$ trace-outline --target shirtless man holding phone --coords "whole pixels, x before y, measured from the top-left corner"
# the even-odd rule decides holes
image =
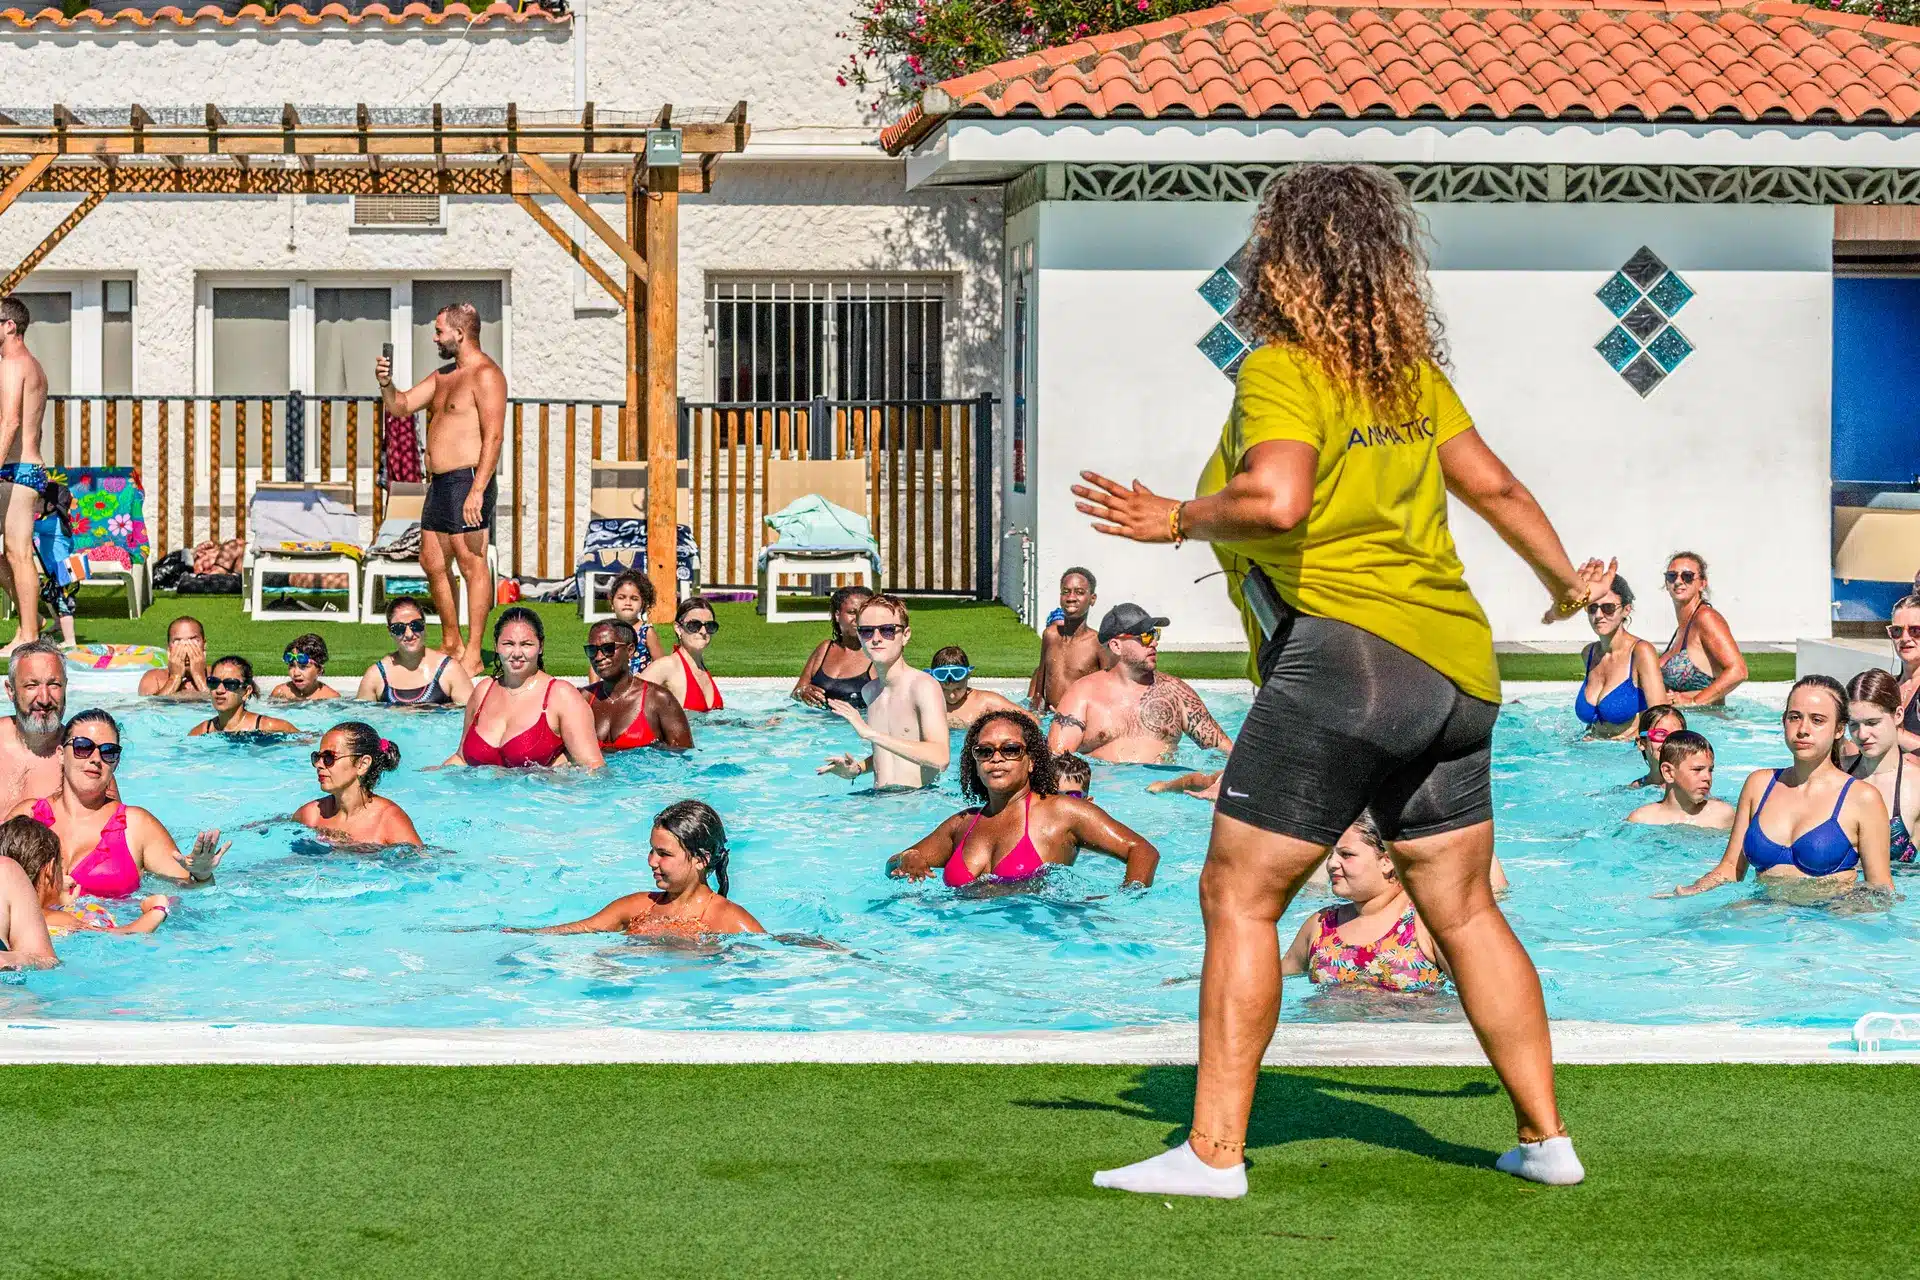
[[[0,584],[13,598],[19,624],[13,639],[0,651],[0,657],[38,639],[40,590],[39,571],[32,531],[47,478],[40,451],[41,424],[48,393],[46,371],[26,347],[24,336],[30,322],[30,311],[17,297],[0,298],[0,536],[3,540],[4,564]]]
[[[472,675],[483,670],[482,646],[494,593],[485,558],[497,501],[497,467],[501,453],[508,394],[506,380],[497,363],[480,349],[480,315],[471,303],[459,303],[444,308],[435,316],[434,337],[439,355],[449,362],[404,393],[393,386],[390,344],[374,366],[385,414],[406,416],[427,409],[426,463],[428,486],[422,514],[421,562],[441,624],[441,649]],[[469,587],[468,633],[463,642],[449,566],[452,561]]]

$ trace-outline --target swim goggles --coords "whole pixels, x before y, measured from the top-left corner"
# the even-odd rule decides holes
[[[302,668],[320,665],[320,660],[311,654],[289,651],[284,653],[282,661],[285,665]]]
[[[967,679],[973,671],[973,667],[954,664],[948,664],[930,668],[928,673],[941,683],[956,683]]]
[[[1663,727],[1653,727],[1640,736],[1657,746],[1664,744],[1674,731]]]

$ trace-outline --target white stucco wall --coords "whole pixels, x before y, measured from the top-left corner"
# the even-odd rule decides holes
[[[1716,596],[1743,640],[1778,640],[1828,632],[1831,210],[1821,207],[1573,205],[1454,205],[1422,208],[1433,234],[1434,295],[1447,325],[1457,385],[1485,436],[1535,492],[1575,555],[1614,555],[1646,600],[1637,629],[1659,642],[1671,624],[1655,587],[1669,551],[1690,546],[1712,562]],[[1189,494],[1231,404],[1231,386],[1193,345],[1216,319],[1195,288],[1244,241],[1251,205],[1049,203],[1039,206],[1039,357],[1035,456],[1042,601],[1062,567],[1084,560],[1100,573],[1103,604],[1132,599],[1172,618],[1171,646],[1238,642],[1241,633],[1218,580],[1192,582],[1216,566],[1203,546],[1140,548],[1100,537],[1073,510],[1069,484],[1083,466],[1170,493]],[[1645,401],[1635,395],[1592,349],[1613,323],[1593,293],[1642,243],[1653,248],[1698,291],[1677,320],[1697,351]],[[1543,628],[1541,589],[1486,525],[1456,507],[1452,522],[1471,581],[1502,640],[1579,638],[1581,623]]]

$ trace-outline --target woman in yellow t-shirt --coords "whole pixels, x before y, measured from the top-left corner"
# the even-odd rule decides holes
[[[1370,808],[1390,846],[1403,884],[1449,960],[1464,1008],[1514,1104],[1520,1141],[1497,1167],[1537,1182],[1569,1184],[1585,1176],[1557,1110],[1547,1020],[1537,972],[1496,905],[1488,878],[1494,842],[1488,761],[1500,693],[1489,623],[1467,585],[1447,524],[1449,492],[1486,520],[1532,568],[1552,597],[1549,619],[1572,618],[1614,575],[1597,560],[1576,569],[1535,499],[1483,442],[1444,373],[1415,212],[1395,180],[1366,165],[1301,165],[1274,181],[1255,221],[1248,294],[1239,314],[1265,344],[1242,363],[1232,410],[1194,500],[1179,502],[1087,472],[1074,492],[1099,531],[1143,542],[1211,542],[1248,626],[1260,689],[1225,770],[1200,895],[1206,927],[1196,1105],[1187,1143],[1144,1162],[1095,1175],[1095,1184],[1154,1194],[1244,1195],[1242,1154],[1260,1061],[1275,1029],[1282,983],[1277,923],[1295,894],[1349,824]]]

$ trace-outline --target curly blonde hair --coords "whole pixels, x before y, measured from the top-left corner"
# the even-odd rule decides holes
[[[1286,169],[1271,182],[1254,223],[1244,274],[1250,286],[1235,311],[1235,321],[1264,342],[1296,346],[1321,364],[1343,398],[1389,413],[1409,413],[1416,397],[1421,366],[1445,363],[1442,325],[1433,308],[1418,217],[1400,184],[1379,168],[1367,165],[1314,163]]]

